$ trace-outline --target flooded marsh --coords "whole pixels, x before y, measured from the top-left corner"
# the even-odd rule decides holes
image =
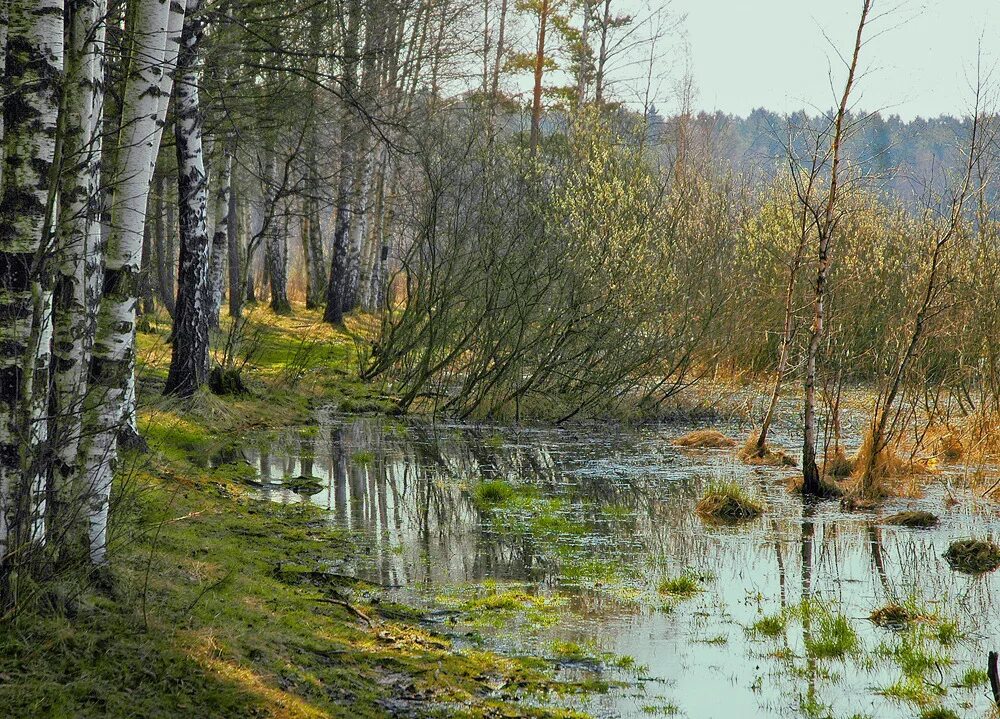
[[[552,697],[552,704],[607,717],[683,716],[692,717],[987,717],[994,709],[985,670],[987,652],[1000,644],[1000,574],[956,571],[945,557],[953,543],[971,538],[989,541],[1000,529],[1000,507],[945,485],[948,476],[934,476],[919,499],[891,500],[872,512],[846,512],[837,501],[805,501],[786,488],[795,468],[741,464],[733,448],[689,449],[674,444],[692,426],[668,425],[635,429],[514,429],[321,415],[317,428],[255,441],[212,460],[214,465],[247,465],[260,498],[280,502],[311,502],[329,510],[329,520],[358,534],[363,552],[351,566],[331,568],[381,587],[382,596],[425,606],[437,630],[451,635],[457,646],[541,658],[562,675],[602,689],[584,696]],[[763,512],[716,522],[697,509],[707,491],[742,495]],[[772,438],[777,445],[794,446],[779,429]],[[743,436],[736,426],[723,428],[730,437]]]

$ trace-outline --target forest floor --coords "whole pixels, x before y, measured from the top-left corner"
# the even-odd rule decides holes
[[[386,411],[390,406],[358,381],[351,335],[322,324],[320,315],[297,306],[293,315],[281,318],[260,307],[254,310],[241,344],[247,359],[244,376],[251,394],[221,398],[205,392],[183,402],[159,396],[169,363],[168,324],[154,319],[139,336],[140,430],[151,451],[124,455],[115,492],[111,590],[86,592],[73,601],[71,614],[48,610],[40,599],[37,610],[23,613],[0,636],[0,717],[216,717],[572,716],[564,711],[533,708],[531,698],[592,688],[555,681],[551,669],[538,660],[509,658],[485,651],[454,648],[448,638],[428,629],[417,609],[378,600],[378,590],[327,570],[358,552],[357,540],[325,519],[322,510],[308,503],[286,505],[254,499],[231,468],[213,469],[207,459],[222,446],[248,433],[308,424],[316,407],[337,403],[345,410]]]

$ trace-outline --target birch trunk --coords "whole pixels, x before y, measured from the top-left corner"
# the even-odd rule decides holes
[[[354,113],[351,108],[345,108],[342,123],[340,168],[336,202],[336,216],[330,274],[327,290],[327,304],[324,314],[324,321],[333,324],[342,324],[348,271],[349,234],[352,208],[356,205],[353,197],[356,154],[355,146],[357,133]],[[361,14],[360,0],[350,0],[347,26],[344,38],[343,53],[343,86],[346,97],[353,98],[357,90],[358,52],[358,37]]]
[[[75,526],[80,518],[78,503],[84,493],[80,478],[79,450],[92,337],[88,313],[98,300],[95,278],[100,266],[101,242],[100,212],[102,131],[101,124],[104,102],[104,61],[107,5],[106,0],[77,0],[68,6],[68,40],[63,106],[65,115],[62,157],[64,165],[60,187],[57,256],[57,285],[54,302],[54,392],[52,408],[52,438],[53,450],[51,525],[59,530],[73,548],[86,546],[83,529]]]
[[[287,314],[291,309],[287,294],[287,240],[278,221],[276,163],[275,151],[269,148],[265,162],[265,179],[264,198],[265,226],[264,231],[265,259],[271,297],[270,306],[275,313]]]
[[[350,238],[347,261],[347,275],[343,307],[345,313],[353,310],[358,304],[362,249],[367,237],[368,219],[369,214],[368,207],[370,189],[374,167],[374,151],[367,151],[361,171],[356,194],[356,204],[352,213],[354,219],[350,232]]]
[[[98,312],[90,375],[91,387],[86,401],[84,442],[81,451],[86,469],[84,511],[88,519],[90,560],[98,566],[106,561],[108,506],[113,466],[117,452],[117,431],[124,415],[135,352],[134,341],[135,311],[147,199],[165,117],[166,101],[162,96],[172,83],[172,67],[176,53],[172,46],[176,44],[183,19],[183,8],[166,0],[139,0],[132,30],[131,69],[124,92],[120,138],[103,284],[104,293]]]
[[[217,212],[218,218],[212,240],[209,286],[210,300],[209,311],[209,321],[212,328],[218,329],[222,303],[225,259],[229,242],[230,226],[234,220],[232,215],[230,198],[231,192],[232,157],[231,142],[227,141],[224,150],[222,165],[219,172],[217,198]]]
[[[38,484],[41,455],[37,443],[44,438],[47,401],[52,289],[49,242],[53,164],[56,152],[60,77],[63,70],[63,9],[61,0],[17,0],[9,4],[3,88],[5,121],[3,140],[4,163],[0,199],[0,591],[8,606],[16,602],[20,569],[30,561],[28,547],[34,538],[42,505]]]
[[[804,382],[804,422],[802,459],[804,487],[805,494],[818,495],[822,492],[819,470],[816,459],[816,430],[815,399],[817,376],[817,361],[824,332],[826,286],[831,262],[832,239],[837,225],[837,208],[843,147],[850,96],[854,85],[860,53],[863,46],[863,35],[873,0],[864,0],[859,24],[857,28],[853,53],[840,103],[834,123],[831,150],[830,182],[818,228],[818,257],[814,301],[814,318],[807,352]]]
[[[203,23],[198,14],[202,0],[187,0],[174,90],[175,108],[175,137],[178,171],[180,247],[178,286],[171,361],[163,393],[189,397],[207,380],[209,361],[209,331],[208,282],[210,245],[207,226],[208,186],[205,169],[202,139],[202,122],[198,89],[201,73],[199,46],[203,31]]]
[[[240,227],[237,195],[231,173],[230,178],[229,206],[228,211],[230,220],[227,226],[227,232],[229,267],[229,281],[228,296],[229,316],[233,318],[239,318],[241,313],[244,285],[242,278],[242,268],[244,260],[240,239]]]

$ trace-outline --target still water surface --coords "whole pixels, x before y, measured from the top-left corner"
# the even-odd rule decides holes
[[[588,699],[556,697],[553,702],[609,717],[685,716],[700,719],[746,717],[914,717],[932,708],[945,707],[961,717],[988,717],[992,701],[983,674],[987,649],[1000,648],[1000,572],[974,577],[954,572],[941,556],[954,538],[1000,534],[1000,507],[953,488],[958,505],[945,508],[947,476],[937,476],[919,499],[893,500],[876,513],[845,513],[836,501],[806,504],[784,488],[790,471],[739,464],[732,450],[688,451],[673,446],[672,439],[693,427],[679,424],[641,428],[518,429],[347,418],[322,413],[318,427],[250,445],[241,453],[261,474],[263,497],[276,501],[311,501],[330,510],[332,521],[361,534],[367,555],[347,570],[411,601],[432,605],[514,588],[552,601],[548,618],[471,623],[476,635],[499,651],[552,657],[568,678],[599,675],[623,685]],[[768,505],[765,517],[736,527],[708,526],[695,516],[694,505],[708,482],[735,477]],[[868,618],[873,610],[891,602],[912,604],[929,618],[906,629],[877,627]],[[879,518],[902,509],[927,509],[943,517],[937,530],[916,530],[886,526]],[[518,496],[490,509],[474,501],[476,484],[499,480],[514,487]],[[697,578],[703,590],[687,600],[665,596],[656,590],[662,579],[686,574]],[[324,488],[307,499],[281,487],[281,479],[300,475],[318,477]],[[633,657],[636,667],[581,661],[577,646],[593,657],[606,653]],[[780,616],[775,637],[753,630],[756,621]],[[462,617],[446,626],[460,638],[470,629]],[[774,439],[787,447],[796,443],[779,430]],[[744,437],[739,427],[730,426],[731,436]]]

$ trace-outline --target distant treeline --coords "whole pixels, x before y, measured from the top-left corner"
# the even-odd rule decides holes
[[[969,136],[971,119],[947,115],[928,119],[920,117],[905,122],[898,115],[852,114],[852,133],[845,146],[846,157],[862,174],[877,182],[879,189],[894,195],[908,205],[920,204],[930,190],[940,191],[949,175],[961,170],[964,159],[963,140]],[[662,117],[654,107],[650,110],[649,130],[658,139],[682,139],[688,152],[719,169],[759,175],[764,180],[788,171],[788,145],[799,158],[809,155],[808,138],[829,121],[819,114],[810,115],[801,111],[787,115],[760,108],[743,117],[718,112]]]

